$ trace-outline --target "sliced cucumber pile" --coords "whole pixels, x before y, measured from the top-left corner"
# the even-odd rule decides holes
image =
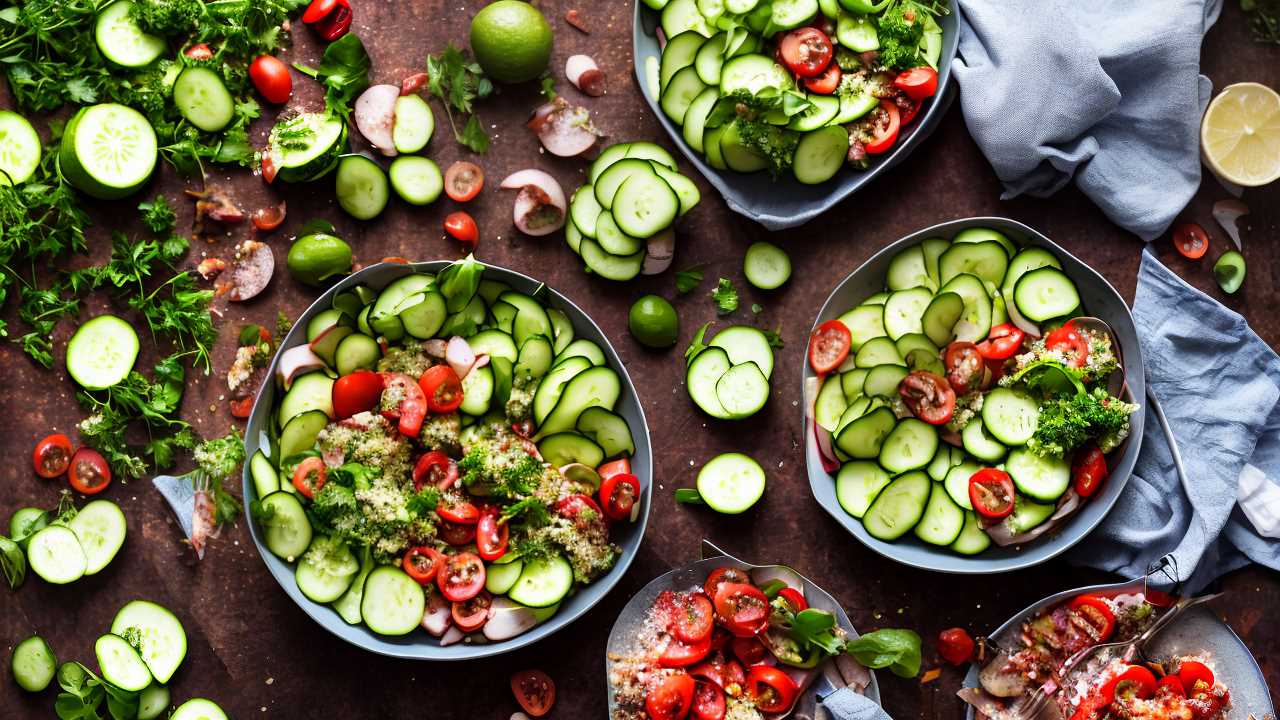
[[[342,118],[327,112],[315,113],[302,113],[276,124],[269,135],[264,167],[269,165],[275,173],[274,178],[288,183],[312,181],[326,175],[336,167],[340,157],[347,151],[347,125]]]
[[[674,223],[700,202],[700,192],[694,182],[680,173],[672,155],[659,145],[647,142],[616,143],[604,149],[589,168],[588,182],[577,189],[570,198],[569,221],[565,226],[567,244],[583,261],[588,272],[609,280],[627,281],[641,274],[656,274],[668,268],[674,249]]]
[[[686,388],[693,402],[707,414],[717,419],[738,420],[748,418],[765,406],[770,394],[769,380],[774,366],[773,349],[763,331],[747,326],[731,326],[719,332],[700,350],[689,358],[686,375]]]
[[[51,584],[66,584],[100,572],[108,566],[122,547],[127,534],[126,520],[118,505],[108,500],[93,500],[77,511],[69,512],[30,534],[24,541],[28,564],[37,575]]]

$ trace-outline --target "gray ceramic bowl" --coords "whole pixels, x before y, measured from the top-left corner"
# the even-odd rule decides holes
[[[819,312],[813,327],[837,317],[883,288],[888,265],[895,253],[928,237],[952,238],[963,229],[986,226],[1003,233],[1019,245],[1043,246],[1053,252],[1062,262],[1065,273],[1077,284],[1086,312],[1107,322],[1117,335],[1125,363],[1124,376],[1130,401],[1140,406],[1132,418],[1130,440],[1108,456],[1109,478],[1099,494],[1091,498],[1055,532],[1022,546],[996,547],[976,556],[962,556],[946,548],[926,544],[909,533],[893,543],[873,538],[858,520],[844,511],[836,499],[833,476],[824,470],[814,436],[806,432],[806,462],[811,488],[820,505],[861,542],[880,554],[910,566],[943,572],[980,574],[1009,571],[1033,566],[1051,559],[1076,544],[1102,521],[1126,485],[1138,455],[1146,409],[1145,382],[1142,354],[1129,308],[1114,288],[1102,276],[1049,239],[1026,225],[1005,218],[983,217],[946,222],[915,232],[885,247],[860,266],[835,288]],[[807,361],[802,361],[804,381],[815,376]]]
[[[958,48],[957,11],[952,2],[952,11],[938,20],[943,30],[943,44],[938,68],[939,80],[937,93],[890,152],[877,157],[868,170],[842,169],[832,180],[816,185],[804,185],[788,175],[774,180],[765,171],[749,174],[718,170],[707,164],[703,156],[685,144],[680,129],[659,109],[658,98],[651,96],[645,76],[645,59],[651,56],[660,58],[661,52],[656,34],[660,15],[637,0],[635,6],[633,37],[634,69],[639,87],[654,115],[686,157],[721,195],[732,210],[760,223],[770,230],[778,230],[802,225],[844,200],[904,158],[935,129],[955,95],[950,66]]]
[[[1275,718],[1275,712],[1266,680],[1255,658],[1231,628],[1204,606],[1189,610],[1153,638],[1146,652],[1149,658],[1156,660],[1188,655],[1206,655],[1212,664],[1215,674],[1229,689],[1233,708],[1227,715],[1231,718]],[[1018,630],[1024,620],[1046,608],[1083,593],[1090,593],[1141,590],[1143,582],[1142,578],[1133,581],[1084,587],[1057,593],[1030,606],[1012,617],[989,636],[1003,647],[1016,647]],[[962,685],[967,688],[978,687],[980,666],[972,665]],[[975,709],[967,705],[966,720],[975,720]]]
[[[635,435],[636,452],[632,460],[632,470],[642,485],[640,513],[636,522],[614,524],[613,539],[623,550],[618,562],[610,572],[563,601],[556,615],[523,634],[502,642],[478,643],[459,643],[443,647],[423,630],[399,638],[377,635],[363,625],[347,625],[330,606],[315,603],[301,594],[294,579],[293,567],[270,552],[265,546],[261,532],[248,511],[245,515],[252,538],[269,571],[288,595],[323,628],[354,645],[384,655],[425,660],[463,660],[501,654],[533,643],[570,624],[602,599],[622,577],[638,552],[650,509],[652,478],[651,444],[642,407],[628,373],[605,335],[583,310],[549,286],[545,290],[548,304],[563,311],[572,322],[577,336],[592,340],[604,350],[609,365],[619,372],[623,382],[623,392],[616,411],[626,419]],[[414,271],[439,272],[450,261],[430,261],[411,264],[379,263],[349,276],[322,294],[295,322],[293,328],[281,342],[281,350],[305,343],[306,324],[317,313],[330,307],[333,295],[360,283],[379,290],[394,279]],[[267,429],[279,393],[274,380],[267,381],[256,400],[245,434],[246,451],[250,455],[268,443]],[[518,272],[486,264],[485,278],[503,281],[516,290],[530,295],[543,284]],[[246,500],[256,497],[246,462],[243,490]],[[274,379],[279,351],[269,367],[270,377]]]

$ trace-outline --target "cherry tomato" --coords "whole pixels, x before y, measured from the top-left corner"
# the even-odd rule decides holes
[[[827,95],[834,94],[839,87],[842,76],[842,71],[836,63],[832,62],[822,73],[814,77],[805,79],[804,84],[807,90],[813,93]]]
[[[873,115],[870,119],[872,139],[864,147],[867,154],[881,154],[887,152],[896,142],[899,132],[901,123],[899,110],[895,104],[888,100],[881,99],[879,111],[873,111]]]
[[[985,372],[985,365],[983,357],[977,346],[973,342],[957,341],[951,343],[946,347],[943,358],[946,371],[946,380],[956,394],[962,395],[976,389],[981,385]]]
[[[1082,367],[1086,364],[1089,354],[1089,341],[1075,326],[1074,321],[1069,321],[1062,326],[1049,333],[1045,339],[1045,349],[1061,351],[1068,359],[1067,364],[1076,367]]]
[[[461,499],[458,495],[442,495],[436,508],[436,512],[443,520],[457,524],[474,525],[478,524],[481,516],[480,510],[472,503]]]
[[[254,396],[248,396],[243,398],[230,400],[229,405],[231,414],[233,418],[243,419],[247,418],[251,415],[254,401]]]
[[[476,542],[479,556],[483,559],[489,561],[497,560],[506,554],[509,541],[509,528],[507,523],[501,520],[500,513],[497,509],[493,508],[482,513],[477,525]]]
[[[758,635],[768,627],[769,601],[765,594],[753,585],[744,583],[722,583],[717,590],[714,600],[716,613],[724,623],[727,630],[736,637],[749,637]]]
[[[199,62],[207,61],[213,59],[213,53],[209,45],[205,43],[198,43],[188,47],[183,54],[189,59]]]
[[[736,686],[740,689],[745,683],[745,671],[741,663],[736,660],[729,660],[725,662],[723,669],[724,687],[728,689]],[[764,646],[758,641],[756,641],[757,645]]]
[[[934,95],[937,90],[938,74],[932,67],[922,66],[907,70],[897,75],[892,85],[904,92],[913,100],[920,101]]]
[[[553,511],[560,516],[571,519],[578,530],[585,532],[590,532],[598,530],[605,526],[607,521],[601,509],[590,496],[579,494],[573,494],[560,499],[553,505]]]
[[[976,346],[982,357],[988,360],[1005,360],[1017,353],[1023,342],[1025,335],[1023,331],[1010,323],[1005,323],[992,328],[987,339]]]
[[[775,667],[766,665],[756,665],[747,672],[746,685],[748,696],[757,709],[765,713],[785,713],[790,709],[800,690],[787,674]]]
[[[683,667],[700,662],[709,655],[711,648],[711,639],[709,635],[701,640],[691,642],[687,642],[673,636],[658,659],[658,665],[662,667]]]
[[[402,373],[380,372],[384,387],[384,392],[392,392],[394,397],[400,398],[394,411],[383,411],[384,416],[398,420],[398,429],[401,434],[410,437],[416,437],[419,433],[428,408],[426,397],[421,388],[412,378]]]
[[[697,720],[723,720],[726,713],[726,706],[725,693],[720,686],[714,683],[704,681],[700,681],[695,683],[695,688],[692,711],[692,716]]]
[[[484,174],[480,167],[472,163],[464,161],[455,161],[447,170],[444,177],[445,189],[447,196],[456,202],[468,202],[481,192],[484,184]]]
[[[778,596],[784,599],[790,607],[793,613],[799,613],[808,608],[808,604],[802,593],[791,587],[786,587],[778,590]]]
[[[105,490],[111,481],[111,473],[109,465],[101,455],[96,450],[86,447],[80,447],[71,458],[68,471],[68,479],[71,487],[78,492],[87,495],[97,494]]]
[[[312,456],[305,459],[295,467],[292,479],[292,483],[299,493],[308,498],[314,498],[315,494],[322,488],[326,481],[326,467],[324,461],[319,456]]]
[[[281,104],[287,102],[291,94],[292,88],[292,80],[287,65],[274,56],[264,54],[256,57],[249,66],[248,74],[256,90],[268,101],[275,104]]]
[[[278,205],[259,208],[255,210],[251,217],[251,222],[257,230],[264,232],[269,232],[274,230],[280,226],[286,218],[287,212],[286,202],[282,200]]]
[[[744,665],[751,666],[758,664],[764,660],[768,653],[767,649],[759,639],[754,637],[734,638],[730,646],[733,653]]]
[[[645,696],[645,709],[650,720],[679,720],[687,716],[692,705],[696,682],[686,673],[681,672],[666,677],[650,686]]]
[[[1189,222],[1178,225],[1173,232],[1173,244],[1180,254],[1189,259],[1195,260],[1204,257],[1209,247],[1209,238],[1205,230],[1198,224]]]
[[[1095,643],[1102,643],[1107,641],[1113,634],[1116,622],[1115,616],[1109,604],[1101,597],[1090,594],[1085,594],[1073,598],[1068,607],[1080,617],[1089,623],[1092,628]]]
[[[427,369],[419,379],[418,384],[426,398],[428,410],[436,414],[446,414],[455,411],[460,405],[463,400],[463,390],[461,380],[453,369],[448,364],[440,364]]]
[[[1011,478],[1007,472],[994,468],[983,468],[970,477],[968,491],[971,502],[976,512],[986,518],[994,520],[1004,518],[1013,512],[1015,504],[1015,489]]]
[[[402,568],[410,577],[421,585],[427,585],[435,579],[444,564],[445,556],[435,549],[427,546],[412,547],[407,551],[402,560]]]
[[[1094,442],[1090,442],[1075,452],[1072,464],[1073,489],[1083,498],[1087,498],[1093,495],[1108,477],[1108,471],[1104,455]]]
[[[541,670],[525,670],[514,673],[510,680],[510,686],[515,697],[526,714],[535,717],[540,717],[548,713],[554,704],[556,697],[556,687],[551,677]]]
[[[631,474],[631,466],[628,457],[623,457],[616,460],[605,463],[601,465],[597,468],[597,472],[600,476],[602,481],[607,481],[610,477],[620,474]]]
[[[454,555],[447,557],[437,576],[437,584],[445,598],[452,602],[462,602],[478,595],[484,587],[486,576],[484,563],[478,556],[469,552],[460,552]]]
[[[326,17],[334,10],[338,3],[338,0],[312,0],[304,12],[301,18],[302,22],[309,25],[313,24]]]
[[[689,592],[675,594],[673,605],[669,611],[671,632],[681,641],[693,643],[709,639],[714,626],[715,616],[711,601],[701,592]]]
[[[1165,693],[1179,697],[1186,697],[1186,691],[1182,682],[1177,675],[1166,675],[1159,680],[1157,690],[1157,695],[1163,690]]]
[[[1154,675],[1151,671],[1144,667],[1136,665],[1130,665],[1127,669],[1104,685],[1100,693],[1108,706],[1118,696],[1122,698],[1134,697],[1142,699],[1148,699],[1154,695],[1157,685]]]
[[[955,393],[945,379],[927,371],[917,370],[907,375],[899,384],[899,393],[908,407],[916,417],[935,425],[945,424],[953,416],[955,405]]]
[[[33,464],[36,474],[44,478],[55,478],[66,472],[71,462],[73,454],[71,440],[65,434],[51,434],[39,441],[33,450]]]
[[[474,248],[478,242],[478,228],[474,219],[467,213],[463,211],[456,211],[445,217],[444,228],[447,233],[455,239]]]
[[[353,16],[351,8],[348,0],[313,0],[303,15],[303,23],[313,27],[324,40],[331,42],[346,34],[349,30]]]
[[[852,341],[850,330],[840,320],[834,319],[825,322],[816,329],[810,339],[808,355],[810,364],[815,372],[825,375],[839,367],[847,359]]]
[[[972,658],[975,648],[975,643],[971,636],[964,629],[956,627],[944,630],[939,634],[938,647],[939,654],[950,663],[957,666],[967,663]]]
[[[899,121],[901,127],[907,127],[918,114],[923,102],[914,100],[903,94],[895,97],[894,99],[899,108],[900,117]]]
[[[1184,660],[1180,663],[1177,675],[1182,684],[1187,695],[1191,696],[1211,690],[1215,683],[1215,676],[1211,669],[1201,662],[1190,660]]]
[[[445,491],[454,485],[458,478],[459,474],[456,462],[445,453],[437,450],[428,452],[417,459],[413,472],[413,483],[416,492],[420,492],[423,488],[429,485]]]
[[[600,503],[605,514],[613,520],[624,520],[630,518],[633,508],[640,493],[639,481],[634,475],[620,473],[612,475],[601,483],[599,493]]]
[[[272,154],[268,152],[262,153],[261,168],[261,173],[263,178],[268,184],[272,183],[277,173],[278,169],[275,164]]]
[[[336,419],[346,419],[361,412],[373,410],[377,406],[383,390],[383,378],[377,373],[367,370],[358,370],[335,380],[332,390],[332,405]]]
[[[453,603],[451,613],[455,625],[464,632],[472,632],[483,626],[488,621],[492,603],[492,595],[482,589],[477,595],[465,601]]]
[[[722,583],[732,583],[747,584],[751,583],[750,577],[744,570],[729,566],[723,566],[713,570],[704,583],[704,591],[708,597],[713,599]]]
[[[468,545],[476,538],[477,524],[463,524],[441,521],[437,527],[438,535],[448,544],[457,547]]]
[[[408,76],[402,80],[400,87],[400,96],[406,96],[415,93],[428,83],[429,77],[428,73],[420,72]]]
[[[801,27],[786,33],[779,43],[778,50],[783,64],[792,72],[800,78],[810,78],[821,74],[831,62],[834,53],[834,49],[830,38],[820,30],[812,27]]]

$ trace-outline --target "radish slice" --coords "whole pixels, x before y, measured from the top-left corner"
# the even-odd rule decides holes
[[[445,359],[460,379],[464,379],[476,362],[476,355],[466,340],[458,336],[454,336],[448,342],[446,348]]]
[[[440,641],[442,647],[451,645],[460,642],[466,637],[465,633],[455,626],[451,625],[446,631]]]
[[[793,570],[783,566],[766,566],[751,570],[750,574],[754,583],[759,586],[766,585],[775,580],[781,581],[788,587],[795,589],[803,595],[804,589],[804,582],[800,575]]]
[[[538,624],[538,620],[533,610],[527,607],[517,604],[505,597],[498,597],[493,600],[488,621],[484,624],[482,632],[484,637],[492,641],[501,641],[520,635]]]
[[[358,131],[385,156],[396,156],[393,139],[394,113],[396,99],[400,96],[400,88],[394,85],[382,84],[372,86],[363,92],[357,100],[353,110]]]
[[[275,266],[273,254],[268,244],[252,240],[245,240],[236,250],[236,257],[230,276],[230,289],[227,296],[230,301],[239,302],[247,301],[255,297],[265,289],[273,277]]]
[[[499,185],[504,189],[513,189],[518,190],[531,185],[537,186],[553,198],[558,197],[563,205],[564,194],[561,186],[555,178],[545,171],[533,168],[527,168],[513,173],[505,177]]]
[[[436,637],[442,636],[449,628],[452,623],[452,617],[450,604],[443,597],[440,593],[431,593],[421,625],[427,632]]]
[[[604,73],[590,56],[580,54],[570,56],[566,62],[565,74],[572,84],[586,94],[592,97],[599,97],[606,93],[605,82],[606,78]]]
[[[282,353],[278,364],[276,374],[284,389],[288,390],[296,377],[306,372],[323,368],[325,365],[322,359],[312,351],[309,345],[304,344],[288,349]]]
[[[563,190],[558,181],[545,171],[531,168],[518,171],[504,178],[499,187],[506,189],[520,189],[513,207],[513,220],[520,232],[533,236],[543,236],[561,229],[566,221],[567,204]]]
[[[674,253],[675,234],[673,228],[669,227],[646,241],[646,254],[642,266],[641,274],[650,275],[660,274],[669,268],[673,261]]]
[[[571,106],[563,97],[559,97],[552,103],[544,105],[537,109],[533,119],[529,124],[535,131],[544,147],[549,152],[560,157],[571,157],[579,155],[590,149],[596,142],[598,133],[591,120],[590,113],[587,109],[579,106]]]
[[[490,364],[490,356],[486,353],[476,355],[476,360],[471,369],[475,370]]]

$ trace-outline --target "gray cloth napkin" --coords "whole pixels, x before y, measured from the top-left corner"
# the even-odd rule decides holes
[[[1194,593],[1219,576],[1252,562],[1280,570],[1280,534],[1265,523],[1280,504],[1280,357],[1249,328],[1244,318],[1182,281],[1146,249],[1141,261],[1133,314],[1147,367],[1148,386],[1160,400],[1181,453],[1190,486],[1183,487],[1176,474],[1170,448],[1150,405],[1136,468],[1118,502],[1096,531],[1068,555],[1071,562],[1134,577],[1142,575],[1149,564],[1170,553],[1187,590]]]
[[[193,528],[194,502],[195,492],[190,476],[175,477],[175,476],[160,475],[153,478],[152,483],[171,507],[180,526],[189,540],[192,536]]]
[[[820,706],[825,710],[828,716],[838,720],[892,720],[891,716],[875,701],[848,688],[842,688],[825,698]],[[822,720],[824,716],[820,712],[814,720]]]
[[[1212,89],[1210,81],[1198,72],[1202,36],[1217,18],[1223,0],[958,0],[960,26],[959,57],[952,67],[961,88],[961,104],[969,131],[1005,186],[1004,198],[1051,195],[1072,180],[1114,222],[1147,240],[1160,236],[1191,198],[1200,182],[1199,121]]]

